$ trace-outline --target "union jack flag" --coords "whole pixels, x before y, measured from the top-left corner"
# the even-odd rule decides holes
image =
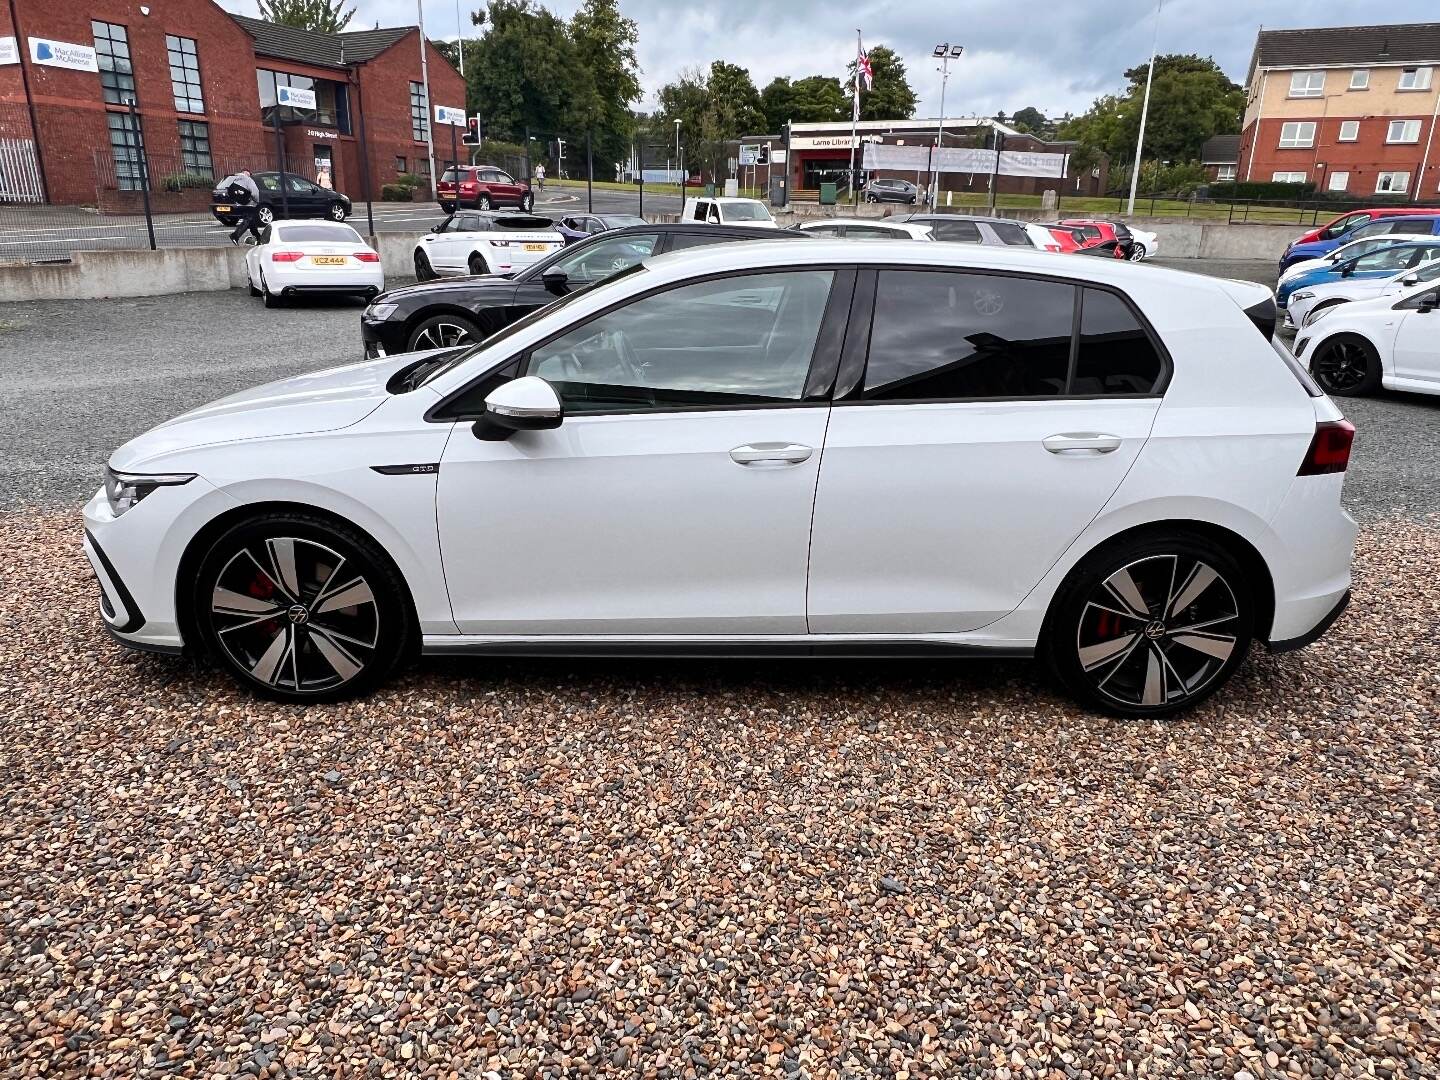
[[[858,53],[857,62],[857,72],[859,80],[863,82],[863,88],[867,91],[871,90],[873,83],[873,70],[869,57],[862,47]]]

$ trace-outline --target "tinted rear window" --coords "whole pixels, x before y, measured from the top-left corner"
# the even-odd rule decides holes
[[[1022,225],[1014,223],[1003,223],[993,222],[989,225],[1006,246],[1016,246],[1033,247]]]
[[[1079,396],[1123,394],[1143,394],[1151,392],[1161,376],[1163,363],[1148,334],[1128,305],[1116,294],[1097,289],[1085,288],[1082,292],[1082,312],[1075,373],[1069,392]]]
[[[278,239],[287,242],[309,242],[359,245],[363,242],[357,232],[348,226],[296,225],[284,225],[277,229]]]

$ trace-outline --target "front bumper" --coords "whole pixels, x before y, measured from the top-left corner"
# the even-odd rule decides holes
[[[367,320],[362,315],[361,326],[362,345],[366,359],[378,359],[407,352],[408,336],[404,322],[396,319],[380,321]]]

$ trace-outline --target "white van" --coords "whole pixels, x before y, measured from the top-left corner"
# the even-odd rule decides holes
[[[768,209],[760,200],[735,197],[693,197],[686,199],[680,221],[687,223],[693,222],[767,228],[779,228]]]

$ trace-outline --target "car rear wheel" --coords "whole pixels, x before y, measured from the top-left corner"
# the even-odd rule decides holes
[[[479,341],[481,337],[477,326],[470,320],[462,316],[447,313],[430,317],[418,323],[410,333],[407,343],[407,351],[412,352],[461,346]]]
[[[522,196],[520,204],[520,209],[527,213],[533,211],[534,202],[534,198],[533,194],[528,192]]]
[[[1383,372],[1378,353],[1368,341],[1355,335],[1338,335],[1321,343],[1312,356],[1311,371],[1315,379],[1328,394],[1339,396],[1364,396],[1374,393],[1380,386]]]
[[[1129,261],[1138,262],[1142,261],[1146,256],[1147,250],[1142,243],[1136,242],[1132,244],[1128,257]]]
[[[481,193],[477,201],[477,209],[487,211],[492,208],[492,200],[488,193]]]
[[[468,261],[468,268],[471,275],[485,275],[490,273],[488,265],[483,257],[478,253],[472,253]]]
[[[344,222],[350,213],[344,203],[338,201],[330,203],[327,216],[332,220],[338,222]]]
[[[414,264],[417,281],[427,281],[435,279],[437,276],[432,267],[425,252],[417,250],[414,254]]]
[[[274,211],[271,206],[263,204],[257,208],[256,213],[258,224],[263,225],[270,225],[275,219]]]
[[[260,292],[263,297],[265,307],[271,309],[281,307],[284,302],[280,296],[271,293],[262,271],[261,270],[260,285]]]
[[[1052,675],[1080,702],[1099,711],[1130,717],[1161,717],[1189,708],[1218,690],[1233,674],[1246,655],[1254,629],[1255,603],[1252,588],[1234,557],[1220,545],[1200,536],[1150,534],[1123,541],[1084,560],[1069,576],[1053,601],[1041,647],[1041,658]]]
[[[393,566],[366,536],[343,524],[299,513],[278,513],[245,521],[224,533],[203,557],[195,581],[192,599],[194,622],[208,650],[241,684],[264,696],[287,701],[334,701],[366,693],[387,676],[412,645],[413,625],[404,582]]]

